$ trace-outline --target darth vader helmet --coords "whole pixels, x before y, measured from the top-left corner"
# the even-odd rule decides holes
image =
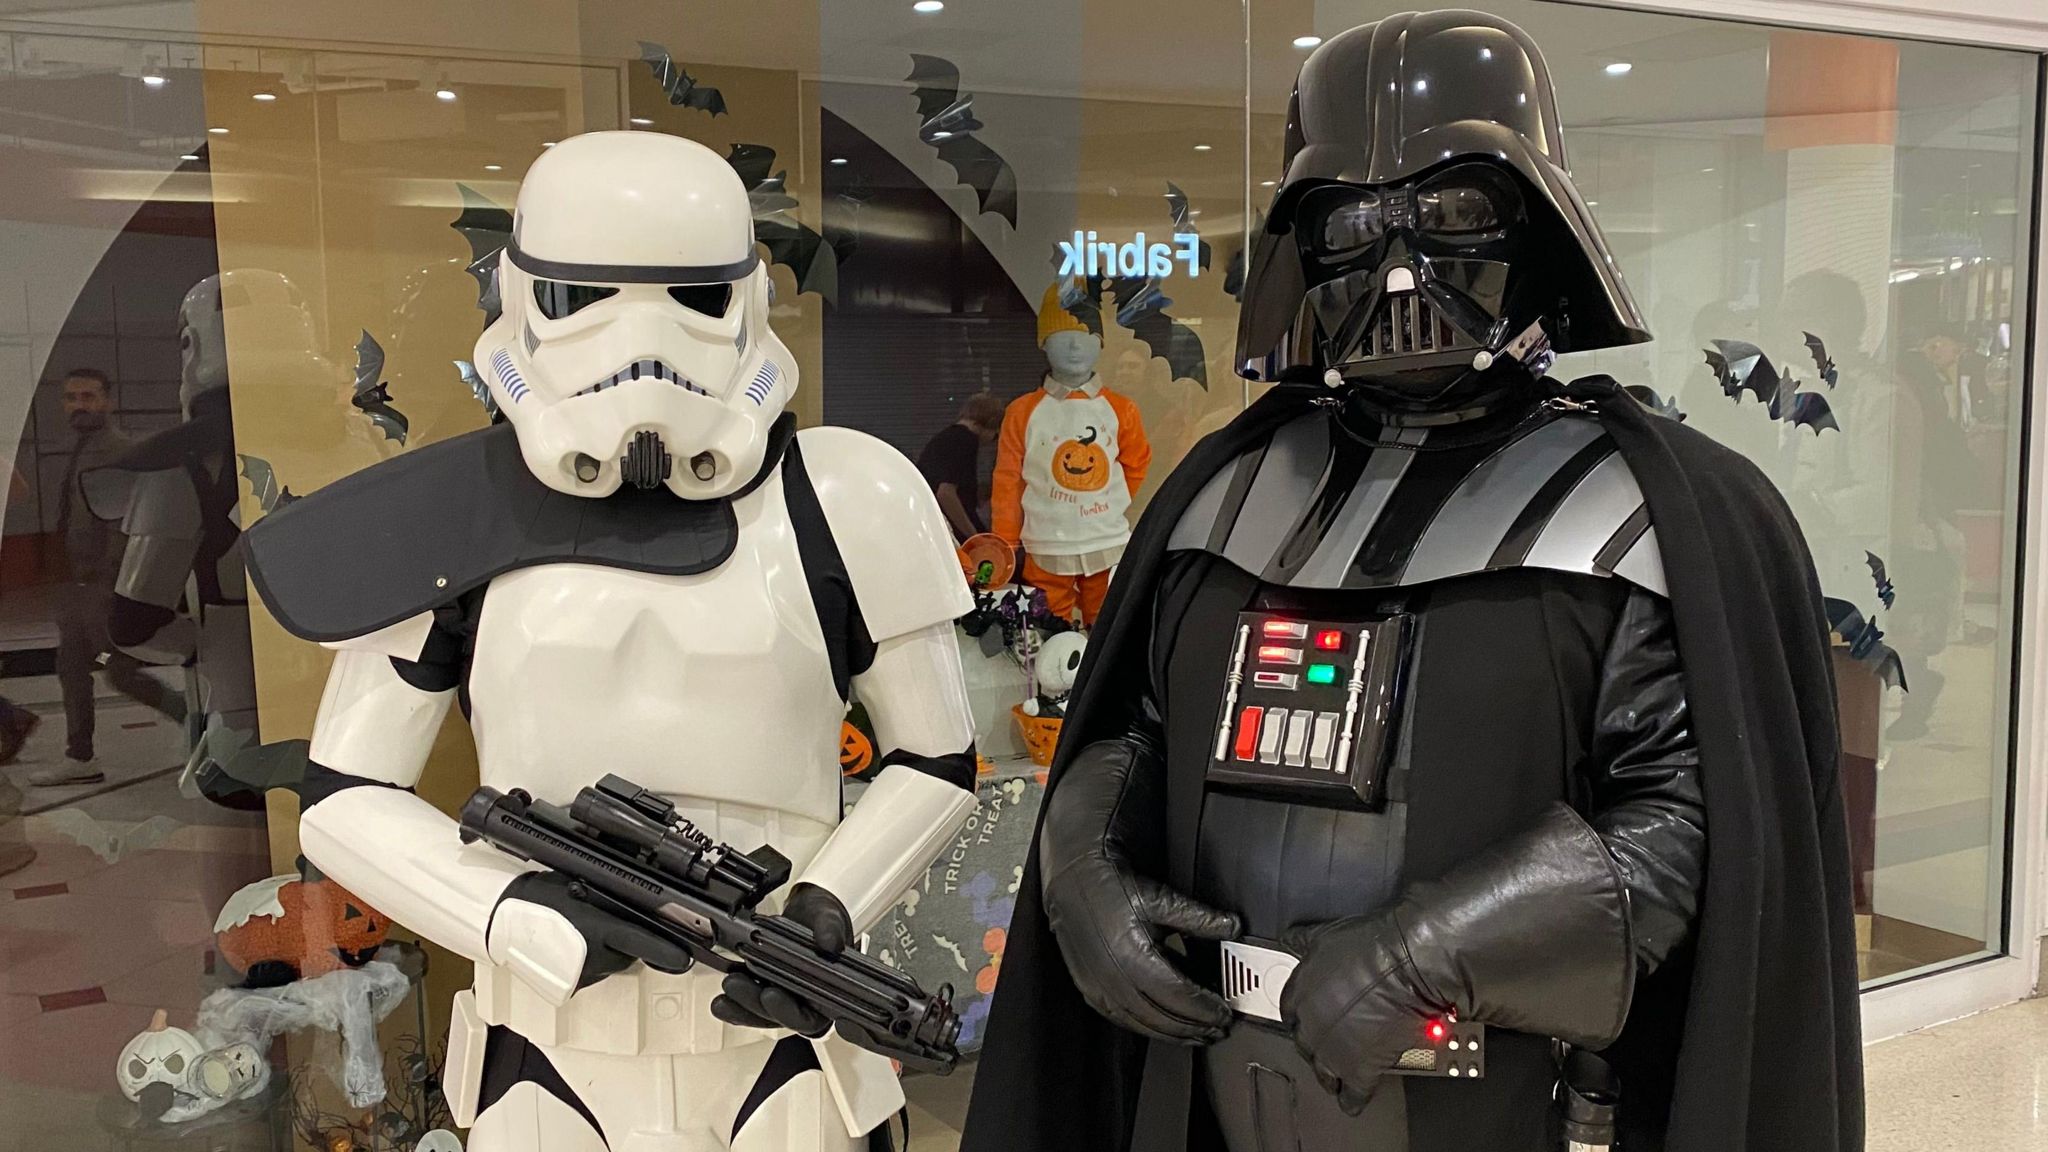
[[[1370,407],[1390,416],[1486,410],[1545,369],[1555,353],[1642,342],[1650,337],[1602,236],[1569,176],[1551,81],[1539,50],[1519,27],[1487,13],[1451,10],[1394,15],[1328,39],[1304,62],[1289,105],[1284,174],[1253,247],[1238,338],[1239,371],[1249,379],[1319,381],[1353,388]]]
[[[690,140],[648,132],[596,132],[563,140],[532,163],[519,190],[512,235],[498,270],[504,312],[478,340],[474,360],[499,409],[514,427],[526,465],[544,484],[570,495],[604,497],[629,484],[700,500],[728,495],[746,485],[762,467],[771,428],[798,382],[794,359],[769,326],[769,272],[756,253],[750,199],[738,175],[722,156]]]

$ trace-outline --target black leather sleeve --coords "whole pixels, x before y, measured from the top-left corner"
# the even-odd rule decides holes
[[[1632,591],[1609,642],[1598,691],[1585,812],[1621,875],[1627,893],[1628,921],[1635,958],[1644,973],[1654,971],[1690,934],[1704,880],[1707,845],[1706,820],[1699,767],[1669,607],[1662,598],[1639,589]]]

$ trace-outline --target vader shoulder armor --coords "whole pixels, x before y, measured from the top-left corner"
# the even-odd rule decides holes
[[[1380,443],[1365,443],[1337,429],[1334,420],[1320,409],[1281,426],[1271,437],[1216,473],[1189,505],[1171,533],[1168,550],[1206,550],[1271,583],[1310,588],[1393,588],[1512,567],[1532,567],[1622,578],[1659,595],[1666,594],[1663,567],[1644,497],[1628,464],[1599,424],[1587,417],[1563,416],[1482,444],[1432,445],[1428,429],[1408,429]]]

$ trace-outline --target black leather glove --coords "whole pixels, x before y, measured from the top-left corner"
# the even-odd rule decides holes
[[[572,881],[553,871],[534,871],[515,878],[501,895],[500,902],[517,900],[539,905],[560,913],[583,937],[587,947],[576,987],[577,991],[628,968],[636,959],[666,973],[686,972],[695,961],[687,949],[570,894]]]
[[[1401,1052],[1420,1043],[1428,1018],[1445,1015],[1558,1039],[1583,1047],[1601,1049],[1618,1037],[1627,1014],[1636,970],[1622,876],[1593,828],[1565,805],[1555,804],[1526,832],[1493,845],[1439,879],[1414,884],[1389,908],[1370,916],[1347,918],[1291,932],[1284,942],[1303,959],[1283,990],[1280,1008],[1298,1049],[1347,1112],[1360,1112]]]
[[[1129,843],[1142,816],[1159,814],[1159,763],[1148,747],[1129,739],[1092,744],[1078,754],[1049,798],[1039,834],[1039,863],[1046,914],[1071,976],[1088,1004],[1111,1022],[1139,1035],[1185,1044],[1218,1040],[1231,1022],[1232,1011],[1219,995],[1187,979],[1162,952],[1158,941],[1169,932],[1212,941],[1235,938],[1240,929],[1237,917],[1208,907],[1133,869]]]
[[[742,972],[732,972],[723,979],[721,995],[713,999],[709,1009],[718,1020],[737,1026],[788,1030],[813,1038],[824,1036],[832,1021],[782,990],[760,983]],[[808,928],[819,951],[834,957],[854,942],[854,934],[849,912],[838,898],[820,886],[801,882],[793,886],[781,914]]]

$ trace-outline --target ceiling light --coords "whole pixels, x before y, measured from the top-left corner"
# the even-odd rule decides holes
[[[164,76],[156,74],[145,74],[140,77],[142,83],[146,86],[153,89],[162,87],[168,82]]]
[[[653,120],[648,118],[640,117],[631,117],[630,124],[637,126],[649,126],[653,124]]]
[[[829,162],[834,165],[844,165],[850,162],[846,157],[834,157]]]
[[[1607,74],[1617,76],[1626,74],[1632,71],[1633,64],[1623,61],[1617,61],[1606,65],[1604,70]]]
[[[950,138],[954,133],[948,130],[937,130],[932,133],[932,138],[935,140]]]
[[[548,141],[542,143],[542,148],[550,148],[555,146],[557,142]]]
[[[1481,60],[1491,60],[1493,56],[1491,48],[1487,47],[1482,47],[1479,51],[1479,56]]]
[[[497,164],[487,164],[483,166],[485,171],[502,171],[502,166]]]
[[[445,102],[452,102],[458,99],[458,94],[452,89],[443,87],[436,90],[435,95],[438,100]]]
[[[923,14],[932,14],[943,10],[945,6],[942,0],[918,0],[912,6],[914,11]]]
[[[1599,203],[1597,200],[1589,200],[1585,203],[1587,203],[1588,207],[1597,207]]]
[[[200,158],[198,154],[194,153],[188,153],[180,156],[181,161],[198,161]]]
[[[274,102],[277,98],[276,94],[268,92],[258,92],[253,95],[253,99],[259,102]]]
[[[229,134],[229,129],[225,127],[220,127],[216,126],[207,128],[208,134],[219,135],[224,135]]]
[[[1206,152],[1212,150],[1212,146],[1207,144],[1197,144],[1193,146],[1195,151],[1202,152]]]
[[[1702,174],[1712,173],[1717,170],[1711,166],[1700,169]]]
[[[1261,187],[1273,187],[1277,185],[1277,181],[1273,180],[1266,180],[1261,182]]]
[[[1295,37],[1292,42],[1297,49],[1311,49],[1322,43],[1322,37],[1311,34]]]

